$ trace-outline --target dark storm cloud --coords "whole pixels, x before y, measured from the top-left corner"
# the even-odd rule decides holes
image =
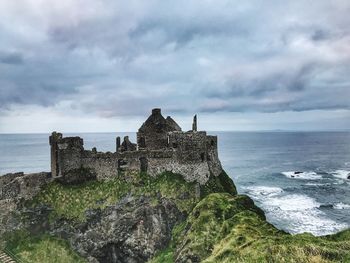
[[[243,3],[236,1],[180,1],[173,3],[162,1],[137,2],[131,1],[124,3],[117,1],[86,1],[83,6],[71,0],[64,0],[64,4],[50,5],[50,1],[45,3],[29,0],[22,7],[12,2],[0,3],[0,13],[4,18],[0,23],[0,50],[16,50],[16,52],[0,52],[0,108],[13,105],[32,104],[54,108],[63,101],[79,111],[105,117],[140,115],[151,107],[160,106],[167,108],[172,112],[253,111],[264,112],[305,111],[321,109],[350,109],[345,98],[349,97],[350,80],[348,67],[350,56],[349,15],[350,2],[340,0],[316,2],[312,6],[303,1],[267,1],[247,1]]]
[[[49,84],[36,82],[34,83],[16,83],[16,85],[9,83],[0,82],[1,87],[0,92],[0,108],[8,108],[12,104],[19,104],[26,105],[33,104],[40,105],[46,107],[54,105],[55,103],[59,101],[67,95],[74,93],[76,91],[73,89],[65,89],[65,87],[58,83],[54,83],[51,80]]]
[[[312,33],[311,38],[314,41],[320,41],[330,39],[331,36],[330,33],[325,31],[321,29],[317,30],[316,30]]]
[[[0,63],[8,64],[13,65],[18,65],[23,63],[23,58],[22,54],[15,52],[3,53],[5,52],[0,52]]]
[[[206,96],[209,98],[238,98],[243,97],[262,98],[268,96],[271,92],[282,91],[285,93],[292,92],[301,92],[307,88],[311,81],[314,73],[317,66],[312,64],[308,65],[304,65],[295,72],[279,71],[270,75],[265,75],[259,78],[237,79],[228,80],[223,84],[228,87],[222,87],[216,90],[210,88]]]
[[[345,77],[338,73],[328,81],[324,81],[320,83],[317,81],[318,75],[322,76],[329,69],[324,65],[311,64],[305,65],[293,72],[280,72],[270,75],[266,75],[259,79],[234,80],[224,83],[224,86],[215,91],[211,90],[205,95],[209,103],[205,103],[199,108],[204,112],[216,112],[220,111],[235,112],[255,111],[260,112],[306,111],[318,109],[323,110],[350,109],[350,105],[348,99],[350,84],[349,80]],[[212,98],[217,103],[210,103]],[[345,64],[343,70],[349,66]]]

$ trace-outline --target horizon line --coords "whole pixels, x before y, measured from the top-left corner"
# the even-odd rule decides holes
[[[285,129],[287,130],[281,129],[267,129],[265,130],[208,130],[205,132],[240,132],[248,132],[246,133],[253,132],[350,132],[350,129],[334,129],[316,130],[318,129],[310,130],[291,130]],[[94,134],[101,133],[99,134],[114,133],[134,133],[138,132],[134,130],[132,131],[64,131],[60,133],[71,134],[75,133],[88,134]],[[15,135],[36,134],[50,134],[55,131],[51,131],[53,132],[0,132],[0,135]]]

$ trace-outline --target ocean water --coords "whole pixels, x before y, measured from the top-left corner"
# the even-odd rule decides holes
[[[350,226],[350,182],[347,178],[350,174],[350,132],[210,132],[219,136],[219,155],[224,168],[234,181],[240,193],[249,195],[259,207],[265,211],[268,221],[277,227],[294,234],[296,233],[309,232],[319,236],[337,232]],[[28,172],[49,171],[49,153],[48,134],[0,134],[0,174],[19,171]],[[86,150],[96,146],[99,151],[114,151],[115,145],[115,137],[129,135],[131,140],[135,142],[135,133],[87,133],[83,134],[63,134],[67,136],[80,136],[84,138],[84,143]]]

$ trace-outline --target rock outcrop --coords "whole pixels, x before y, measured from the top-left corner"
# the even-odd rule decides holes
[[[155,252],[164,249],[170,241],[172,228],[177,223],[183,220],[183,216],[176,206],[171,200],[164,198],[154,207],[150,202],[150,200],[144,197],[137,198],[131,197],[125,197],[117,204],[109,207],[102,211],[89,211],[87,222],[80,230],[73,233],[71,239],[73,248],[82,255],[97,262],[125,263],[130,262],[145,262],[155,254]]]
[[[19,173],[11,173],[0,176],[0,236],[10,229],[14,229],[18,227],[18,220],[13,217],[13,213],[19,209],[19,204],[23,201],[32,199],[36,195],[42,190],[45,185],[52,181],[51,174],[43,172],[41,173],[25,174],[21,172]]]

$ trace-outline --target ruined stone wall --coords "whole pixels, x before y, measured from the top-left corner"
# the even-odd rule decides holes
[[[123,161],[127,162],[124,167],[128,170],[130,171],[134,171],[138,172],[141,171],[141,160],[139,159],[148,159],[149,151],[145,150],[143,150],[139,151],[126,152],[118,153],[118,156],[117,154],[118,161]]]
[[[185,180],[189,182],[193,182],[195,181],[201,184],[205,184],[208,179],[210,175],[208,164],[207,162],[195,163],[186,163],[188,164],[181,163],[175,159],[171,158],[149,158],[148,162],[149,166],[148,173],[153,176],[155,176],[163,172],[169,171],[183,175]]]
[[[175,131],[181,131],[180,127],[169,115],[166,120],[161,113],[161,109],[156,108],[152,110],[152,113],[149,117],[143,124],[140,128],[137,133],[137,142],[139,149],[157,150],[167,148],[168,146],[168,132]]]
[[[63,138],[61,133],[53,132],[51,136],[49,138],[50,149],[51,167],[51,173],[53,177],[57,177],[59,173],[58,162],[58,141]]]
[[[109,152],[106,153],[102,152],[97,152],[95,148],[93,151],[84,150],[83,145],[83,140],[78,137],[68,137],[59,141],[58,146],[58,164],[59,176],[64,181],[69,181],[67,177],[72,177],[78,170],[82,170],[90,174],[95,175],[98,180],[101,180],[111,178],[118,176],[119,171],[132,171],[141,172],[141,162],[147,162],[148,155],[148,151],[133,151],[117,152],[113,153]],[[80,175],[79,180],[83,179]]]
[[[141,172],[141,163],[142,159],[147,160],[148,156],[148,151],[133,151],[113,153],[107,153],[88,151],[84,151],[82,158],[82,167],[91,169],[96,173],[97,179],[101,180],[116,177],[121,171],[130,171]]]
[[[84,140],[79,137],[65,137],[67,138],[63,138],[58,141],[58,152],[57,156],[58,168],[58,176],[61,177],[66,175],[70,172],[69,171],[81,168],[82,164],[82,155],[84,150],[83,145],[83,141]]]
[[[109,152],[105,153],[90,151],[86,151],[86,150],[82,153],[81,162],[81,167],[90,169],[93,173],[95,173],[98,180],[101,180],[117,176],[118,175],[117,166],[117,158],[115,153],[111,153]]]
[[[168,146],[167,141],[167,133],[166,131],[148,130],[145,132],[138,132],[137,135],[137,143],[140,149],[146,149],[154,150],[166,148]]]
[[[222,168],[221,163],[219,159],[218,152],[218,147],[217,136],[212,136],[208,135],[206,138],[207,150],[207,160],[209,167],[211,173],[215,176],[217,176],[222,172]]]
[[[207,136],[205,132],[180,132],[176,131],[167,133],[167,144],[170,147],[154,150],[148,149],[144,149],[132,151],[120,151],[113,153],[109,152],[105,153],[101,152],[97,152],[95,148],[92,151],[84,150],[82,138],[74,137],[63,138],[58,141],[58,150],[57,159],[59,175],[66,184],[75,181],[79,182],[96,178],[100,180],[116,177],[122,172],[146,172],[153,176],[166,171],[182,174],[187,181],[196,181],[202,184],[206,182],[211,173],[216,176],[219,175],[222,170],[217,151],[217,136]]]
[[[161,151],[152,151],[148,152],[148,168],[147,173],[152,176],[156,176],[161,173],[169,171],[175,173],[183,175],[185,180],[189,182],[196,181],[203,185],[208,179],[210,174],[209,169],[207,162],[190,162],[184,163],[181,158],[178,158],[179,155],[176,149],[168,149]]]
[[[206,136],[206,132],[170,132],[168,136],[169,136],[169,146],[176,150],[177,154],[177,159],[179,162],[184,164],[189,163],[199,163],[207,161],[207,149]]]

